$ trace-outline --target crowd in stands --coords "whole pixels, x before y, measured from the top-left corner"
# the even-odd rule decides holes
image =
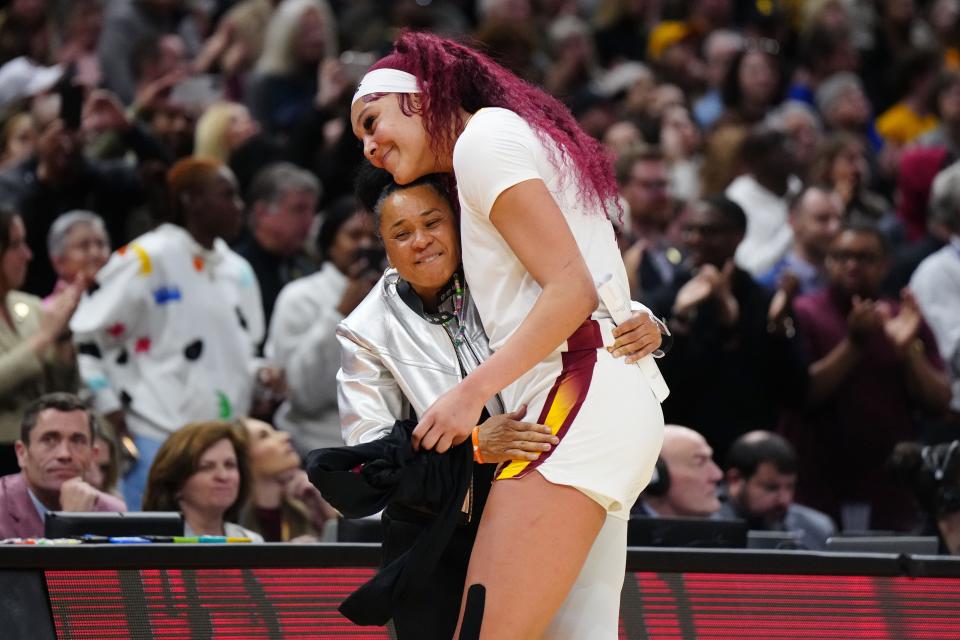
[[[621,197],[611,212],[635,299],[649,306],[673,333],[672,349],[660,364],[672,394],[662,406],[669,428],[660,462],[673,479],[669,489],[643,495],[637,513],[744,518],[755,527],[800,529],[812,549],[834,530],[938,530],[953,551],[956,525],[923,470],[942,465],[935,482],[960,482],[950,445],[960,429],[960,0],[394,0],[0,0],[0,476],[0,534],[21,535],[43,510],[117,507],[183,511],[190,532],[281,540],[316,540],[334,514],[302,474],[300,458],[311,449],[341,444],[336,377],[341,362],[335,327],[364,299],[385,265],[372,213],[353,193],[353,177],[364,161],[349,121],[349,102],[359,77],[402,29],[427,29],[472,43],[518,75],[556,95],[609,151]]]

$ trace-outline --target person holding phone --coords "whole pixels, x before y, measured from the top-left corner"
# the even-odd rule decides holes
[[[82,122],[85,92],[84,87],[75,82],[76,70],[76,64],[70,64],[56,86],[56,90],[60,100],[60,116],[66,129],[70,131],[76,131],[80,129]]]
[[[129,236],[127,229],[131,212],[146,201],[147,189],[139,167],[150,161],[165,163],[169,160],[166,149],[144,129],[128,117],[116,96],[105,90],[94,90],[84,97],[81,88],[74,84],[62,85],[58,89],[61,100],[60,108],[45,121],[36,123],[39,131],[35,156],[0,173],[0,200],[19,210],[26,226],[29,248],[35,257],[22,289],[37,296],[46,296],[56,284],[57,276],[50,261],[46,240],[51,225],[59,215],[74,209],[90,209],[102,217],[109,236],[119,241]],[[83,140],[90,134],[115,133],[118,141],[136,156],[137,166],[124,161],[92,158],[84,154]]]
[[[382,274],[384,266],[383,251],[378,246],[373,217],[359,206],[352,197],[343,197],[327,210],[317,238],[317,249],[323,262],[318,272],[291,282],[280,293],[277,299],[264,352],[273,364],[284,371],[287,384],[287,396],[274,417],[275,426],[292,434],[297,449],[304,455],[312,449],[342,445],[335,375],[340,366],[340,354],[335,333],[336,326],[361,302]]]

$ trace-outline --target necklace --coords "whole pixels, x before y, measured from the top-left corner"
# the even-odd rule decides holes
[[[453,277],[454,287],[454,315],[443,322],[444,326],[448,325],[455,319],[457,322],[456,334],[452,336],[452,341],[455,347],[459,347],[464,341],[464,331],[463,314],[464,291],[459,279],[458,274],[455,273]]]

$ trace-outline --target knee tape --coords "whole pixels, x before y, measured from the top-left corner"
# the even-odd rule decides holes
[[[484,586],[480,584],[474,584],[469,587],[465,604],[463,617],[460,630],[459,640],[476,640],[480,637],[480,633],[484,611],[486,590]]]

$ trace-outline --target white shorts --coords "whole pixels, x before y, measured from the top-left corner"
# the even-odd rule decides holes
[[[526,421],[548,425],[561,442],[534,461],[516,461],[503,465],[497,474],[496,480],[519,478],[536,469],[551,483],[574,487],[598,503],[612,516],[626,520],[633,504],[650,479],[662,444],[664,420],[660,405],[640,369],[608,354],[603,345],[613,343],[610,320],[587,320],[567,341],[564,349],[556,351],[501,393],[508,412],[527,404]]]

